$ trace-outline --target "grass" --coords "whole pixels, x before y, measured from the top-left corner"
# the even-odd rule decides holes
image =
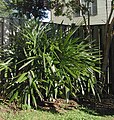
[[[1,106],[0,109],[0,120],[114,120],[114,118],[111,116],[100,116],[96,113],[93,111],[83,108],[80,109],[67,111],[66,113],[62,114],[49,112],[45,111],[37,110],[22,110],[14,113],[14,111],[10,110],[12,109],[8,110],[7,107]],[[4,108],[6,109],[3,109]]]

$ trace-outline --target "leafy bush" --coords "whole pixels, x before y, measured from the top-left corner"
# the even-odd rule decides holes
[[[99,51],[95,45],[91,42],[86,39],[74,38],[73,36],[77,30],[69,30],[63,31],[61,26],[58,30],[54,24],[44,24],[33,20],[29,20],[22,25],[20,27],[16,28],[18,32],[10,37],[11,42],[7,49],[4,49],[1,54],[4,54],[4,59],[0,63],[0,72],[2,70],[3,78],[1,83],[5,89],[3,92],[10,102],[15,100],[23,104],[36,107],[37,109],[38,101],[42,100],[60,97],[66,97],[67,101],[69,99],[69,95],[74,95],[75,97],[77,93],[85,94],[91,92],[91,90],[94,95],[98,92],[96,88],[97,82],[95,75],[95,72],[100,73],[99,67],[95,67],[99,65]],[[2,84],[4,80],[5,80],[5,84]]]

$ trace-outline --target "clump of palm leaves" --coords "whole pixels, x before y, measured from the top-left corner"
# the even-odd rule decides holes
[[[38,104],[38,101],[42,101],[46,99],[50,100],[54,98],[55,99],[58,97],[65,97],[68,103],[69,95],[76,96],[77,93],[85,94],[91,92],[95,95],[98,93],[96,85],[97,85],[97,81],[95,73],[100,73],[99,67],[95,67],[99,65],[99,51],[95,45],[91,42],[86,39],[74,38],[73,36],[77,30],[69,30],[63,31],[61,26],[58,30],[54,24],[44,24],[34,20],[29,20],[22,25],[16,28],[17,32],[13,35],[10,35],[10,44],[2,50],[1,54],[3,58],[0,62],[0,70],[2,74],[1,84],[3,93],[10,102],[14,101],[14,100],[18,102],[29,106],[33,106],[37,108]]]

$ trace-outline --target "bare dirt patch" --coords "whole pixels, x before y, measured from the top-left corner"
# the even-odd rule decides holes
[[[67,111],[65,110],[70,110],[75,109],[80,105],[76,104],[78,103],[73,100],[69,100],[68,104],[66,101],[67,100],[61,99],[56,99],[52,102],[46,101],[42,102],[39,104],[39,108],[41,108],[41,109],[50,111],[62,113]]]

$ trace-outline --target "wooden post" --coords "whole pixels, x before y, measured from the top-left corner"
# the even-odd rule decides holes
[[[112,34],[112,40],[110,52],[109,58],[109,62],[110,60],[109,64],[110,68],[109,66],[110,70],[110,86],[111,90],[110,90],[113,95],[114,95],[114,45],[113,47],[114,43],[114,22],[112,28],[113,29]]]

